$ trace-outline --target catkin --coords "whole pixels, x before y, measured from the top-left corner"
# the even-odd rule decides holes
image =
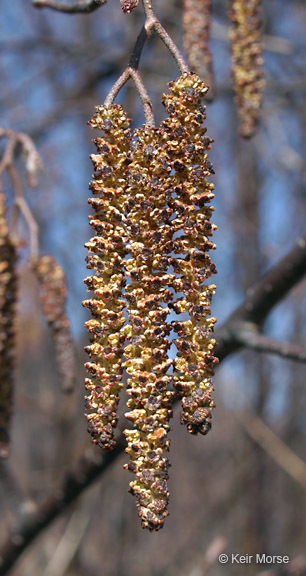
[[[202,78],[211,89],[213,85],[213,71],[212,56],[210,48],[211,17],[212,5],[212,0],[184,0],[183,5],[183,29],[184,33],[183,38],[184,49],[187,55],[191,69]]]
[[[130,121],[124,113],[121,106],[115,105],[109,108],[99,107],[90,123],[91,127],[102,130],[105,136],[94,139],[99,153],[91,156],[95,170],[94,178],[89,186],[95,197],[89,199],[89,203],[95,211],[95,216],[90,216],[90,224],[96,235],[85,245],[88,249],[87,268],[93,270],[95,274],[85,279],[88,288],[94,293],[94,297],[82,303],[91,311],[93,317],[86,324],[90,336],[91,344],[85,348],[91,359],[85,366],[90,376],[86,381],[86,388],[89,393],[86,399],[88,429],[94,443],[105,449],[112,449],[115,445],[114,432],[117,422],[117,409],[119,401],[119,393],[122,388],[122,354],[126,337],[125,332],[124,302],[122,292],[126,282],[124,268],[124,259],[127,254],[125,220],[123,206],[127,185],[125,175],[131,136],[129,127]]]
[[[261,56],[262,49],[261,26],[260,16],[261,6],[261,0],[231,0],[229,16],[232,22],[232,26],[230,30],[230,39],[232,47],[232,73],[235,95],[235,101],[238,109],[239,121],[239,131],[243,137],[249,138],[254,134],[259,117],[262,98],[262,89],[264,85],[264,81],[262,67],[263,60]]]
[[[89,187],[99,198],[88,200],[97,212],[91,223],[96,235],[87,245],[89,250],[88,267],[95,270],[95,275],[84,280],[95,296],[84,302],[95,318],[86,323],[91,336],[91,345],[86,348],[93,361],[85,364],[92,377],[85,382],[90,393],[87,400],[89,428],[94,442],[107,449],[115,445],[114,435],[123,369],[128,377],[126,390],[128,397],[126,417],[134,426],[124,431],[130,461],[124,467],[135,475],[130,484],[130,492],[135,495],[142,526],[151,530],[160,530],[168,513],[168,459],[165,455],[171,445],[168,438],[173,400],[177,394],[181,399],[183,408],[181,420],[191,434],[206,434],[211,426],[213,366],[217,361],[213,354],[215,342],[211,336],[216,319],[210,316],[210,303],[216,285],[205,283],[216,270],[208,254],[215,246],[210,238],[217,227],[210,222],[212,214],[213,185],[206,180],[214,172],[207,156],[212,141],[203,127],[206,112],[200,101],[208,89],[196,74],[183,74],[177,81],[169,84],[170,92],[163,99],[168,115],[158,128],[145,126],[136,130],[132,139],[130,123],[120,106],[100,107],[90,124],[104,131],[105,136],[96,140],[98,154],[92,156],[96,173]],[[178,353],[174,358],[173,342]]]
[[[210,239],[216,227],[210,221],[214,208],[209,204],[214,197],[213,185],[205,180],[214,172],[207,153],[211,146],[212,140],[206,136],[206,128],[202,127],[205,119],[205,109],[201,104],[201,98],[207,93],[207,87],[195,74],[184,75],[175,82],[170,83],[170,94],[163,97],[169,117],[161,124],[164,131],[164,145],[169,155],[171,170],[168,180],[168,187],[172,192],[169,205],[172,210],[171,227],[173,235],[171,264],[176,276],[173,287],[177,295],[181,294],[170,307],[180,317],[171,324],[178,337],[174,341],[178,352],[174,367],[174,385],[182,399],[183,410],[181,420],[191,434],[206,434],[211,426],[211,411],[214,405],[211,397],[213,368],[217,360],[213,355],[215,340],[210,338],[216,319],[210,316],[210,302],[215,290],[215,284],[206,285],[205,282],[216,270],[207,252],[216,247]]]
[[[168,338],[171,328],[167,318],[170,312],[168,305],[173,299],[173,295],[168,286],[175,277],[167,272],[169,262],[165,246],[171,234],[169,223],[169,193],[165,185],[170,168],[167,155],[162,145],[160,130],[146,127],[136,130],[132,156],[132,161],[129,167],[129,186],[127,190],[128,197],[126,205],[130,258],[127,263],[127,271],[130,281],[126,288],[130,328],[130,343],[125,349],[126,360],[125,365],[128,375],[127,394],[131,397],[127,404],[130,410],[125,416],[133,422],[134,430],[125,430],[128,446],[127,451],[132,461],[126,466],[137,478],[129,484],[131,493],[136,495],[139,514],[143,527],[152,530],[157,530],[161,528],[168,513],[167,508],[169,495],[167,486],[168,472],[168,459],[162,454],[169,449],[169,441],[167,437],[172,410],[173,391],[168,390],[172,379],[167,373],[174,362],[167,356],[171,344]]]
[[[76,377],[76,369],[74,348],[71,336],[69,319],[66,312],[67,290],[65,274],[63,269],[52,255],[43,255],[32,261],[33,269],[39,282],[41,307],[48,324],[54,342],[57,366],[61,380],[62,388],[63,392],[70,393],[74,388]]]
[[[0,458],[4,458],[8,456],[9,440],[9,431],[12,413],[13,391],[13,375],[15,350],[14,335],[14,322],[16,302],[17,285],[16,266],[17,257],[14,243],[10,237],[6,217],[5,196],[0,190]]]

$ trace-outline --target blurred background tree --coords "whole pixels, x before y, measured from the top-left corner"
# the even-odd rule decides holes
[[[53,345],[46,324],[38,308],[38,287],[26,260],[28,251],[26,243],[20,248],[15,392],[10,461],[0,464],[0,537],[2,542],[3,574],[52,576],[105,575],[206,575],[258,573],[260,566],[221,565],[215,560],[218,552],[284,554],[293,559],[305,553],[306,529],[304,512],[306,483],[305,420],[305,365],[296,361],[244,348],[221,364],[215,375],[216,401],[212,431],[207,438],[188,437],[174,418],[171,437],[170,516],[161,532],[153,535],[141,530],[118,451],[103,462],[90,444],[83,415],[83,347],[88,339],[82,324],[88,316],[79,303],[84,299],[85,251],[83,244],[89,239],[87,189],[92,169],[88,154],[94,151],[87,121],[126,66],[144,16],[140,5],[131,15],[122,14],[118,0],[112,0],[92,13],[74,15],[35,9],[29,2],[2,0],[0,32],[1,55],[0,126],[30,134],[44,162],[44,171],[37,190],[25,189],[25,196],[39,226],[42,252],[54,254],[66,272],[69,290],[68,309],[78,359],[78,384],[72,396],[63,396],[55,366]],[[252,295],[252,287],[263,274],[285,256],[305,230],[305,105],[306,5],[299,0],[271,0],[262,7],[265,85],[261,118],[256,135],[248,141],[240,139],[231,83],[228,2],[217,0],[212,3],[211,51],[213,55],[215,100],[207,105],[207,132],[215,141],[210,157],[215,167],[215,203],[217,285],[212,311],[221,327],[236,307]],[[274,307],[263,325],[267,337],[302,346],[305,341],[305,282],[300,282]],[[161,98],[169,80],[178,77],[176,65],[159,40],[153,36],[144,49],[141,65],[142,75],[151,98],[158,123],[163,117]],[[154,1],[159,20],[182,49],[182,4],[181,0]],[[143,112],[132,85],[128,84],[118,98],[138,126],[143,123]],[[47,530],[31,532],[31,522],[43,502],[49,513]],[[88,478],[81,475],[78,461],[85,453],[94,483],[84,491]],[[288,568],[288,574],[305,574],[302,557]],[[66,501],[61,501],[65,475],[76,468],[77,474],[66,485]],[[13,194],[10,179],[4,176],[3,185],[11,208]],[[40,535],[13,567],[14,561],[35,535]],[[27,240],[27,230],[20,222],[19,235]],[[299,279],[306,271],[305,263],[300,263]],[[221,356],[224,332],[220,332]],[[273,574],[284,574],[274,566]],[[22,161],[16,163],[23,175]]]

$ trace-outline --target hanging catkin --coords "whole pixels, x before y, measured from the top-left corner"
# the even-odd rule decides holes
[[[229,13],[232,24],[230,31],[230,39],[232,47],[232,74],[235,93],[235,101],[238,109],[239,121],[239,131],[243,137],[248,138],[254,134],[259,117],[262,98],[262,89],[264,85],[264,81],[262,67],[263,60],[261,56],[262,49],[261,28],[260,16],[261,6],[261,0],[231,0]]]
[[[214,172],[207,156],[212,140],[208,138],[204,126],[205,110],[200,101],[208,89],[196,74],[184,74],[175,82],[169,83],[170,93],[163,98],[169,116],[157,129],[145,126],[136,130],[132,139],[128,121],[120,106],[100,107],[90,125],[104,131],[105,136],[96,140],[98,154],[92,157],[95,167],[95,175],[90,187],[99,198],[89,200],[97,214],[90,221],[97,235],[87,244],[89,250],[88,267],[95,269],[95,275],[85,280],[89,288],[94,291],[94,298],[83,303],[92,311],[94,318],[86,323],[93,343],[86,349],[94,360],[85,365],[92,376],[85,384],[90,393],[87,400],[89,427],[94,442],[107,449],[114,447],[113,430],[117,421],[116,412],[124,367],[127,373],[128,419],[134,427],[125,431],[130,462],[124,466],[136,476],[130,483],[130,492],[136,496],[138,511],[143,527],[152,530],[160,530],[168,513],[168,458],[164,455],[169,449],[168,434],[174,396],[179,395],[183,404],[182,422],[192,434],[207,433],[211,425],[211,412],[214,405],[211,396],[213,367],[216,361],[213,355],[215,341],[210,337],[216,319],[210,316],[210,302],[216,286],[204,283],[216,270],[207,253],[216,246],[209,240],[216,228],[210,221],[212,213],[213,185],[205,180]]]
[[[4,458],[8,456],[9,440],[9,431],[12,412],[13,392],[13,375],[15,350],[14,335],[14,322],[16,302],[17,285],[16,270],[16,263],[17,257],[14,243],[10,237],[6,218],[5,195],[0,191],[0,458]]]
[[[210,48],[211,17],[212,5],[212,0],[184,0],[183,5],[183,29],[184,33],[183,37],[184,49],[187,55],[190,66],[193,71],[205,80],[206,84],[212,89],[213,85],[213,71],[212,56]]]
[[[73,343],[71,336],[69,319],[66,312],[67,294],[67,288],[65,274],[63,269],[52,255],[43,255],[33,261],[33,269],[39,281],[41,306],[43,314],[48,322],[55,349],[57,366],[61,381],[63,392],[68,393],[72,392],[75,384],[76,376],[76,362]]]
[[[85,348],[92,360],[85,365],[90,377],[86,381],[86,387],[89,393],[86,399],[88,429],[94,443],[105,449],[112,449],[115,445],[113,430],[117,423],[117,409],[119,401],[119,393],[122,387],[122,354],[125,341],[124,322],[124,309],[125,303],[122,297],[122,291],[125,285],[124,259],[127,253],[124,208],[123,209],[127,185],[125,175],[131,136],[129,128],[130,121],[124,113],[121,106],[115,105],[109,108],[99,107],[90,123],[91,127],[102,130],[105,136],[94,139],[99,153],[91,156],[95,170],[94,178],[89,186],[96,198],[90,198],[89,202],[95,211],[95,216],[90,216],[90,223],[96,235],[86,244],[89,252],[87,259],[87,268],[95,271],[93,275],[85,279],[88,288],[94,292],[94,297],[82,303],[91,311],[93,318],[86,323],[92,344]]]

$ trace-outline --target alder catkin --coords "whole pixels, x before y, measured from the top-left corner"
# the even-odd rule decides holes
[[[13,241],[10,237],[6,218],[5,195],[0,191],[0,458],[4,458],[8,456],[9,440],[9,431],[12,413],[13,391],[13,376],[15,351],[14,332],[14,323],[16,303],[17,285],[16,264],[17,258],[15,246]]]
[[[93,318],[86,323],[92,344],[85,348],[91,359],[85,366],[90,375],[85,384],[89,393],[86,399],[88,429],[94,443],[105,449],[112,449],[115,445],[114,432],[117,422],[117,409],[119,401],[119,393],[122,387],[122,361],[123,347],[126,339],[124,309],[125,303],[122,297],[122,291],[125,285],[124,259],[127,254],[125,220],[123,204],[125,199],[126,182],[125,173],[128,157],[131,135],[129,127],[131,122],[124,113],[121,106],[114,105],[109,108],[100,106],[90,123],[91,127],[102,130],[105,136],[94,139],[99,153],[91,156],[95,170],[94,178],[90,184],[90,188],[96,198],[89,198],[89,203],[95,211],[95,216],[90,216],[90,223],[96,235],[86,244],[89,252],[87,259],[87,268],[94,270],[94,275],[85,279],[88,288],[94,292],[94,297],[82,303],[91,311]]]
[[[216,227],[210,221],[212,213],[213,185],[206,180],[214,172],[207,156],[212,140],[208,138],[204,127],[205,109],[200,103],[208,88],[197,75],[184,73],[177,81],[169,84],[170,92],[163,99],[168,115],[158,128],[145,126],[135,130],[132,140],[129,121],[120,106],[100,107],[90,124],[104,131],[105,136],[96,140],[99,154],[92,156],[96,173],[89,187],[99,198],[88,200],[97,212],[90,222],[97,235],[86,244],[89,250],[88,267],[95,270],[95,275],[84,280],[95,297],[82,303],[91,310],[94,318],[86,323],[91,336],[91,345],[86,348],[93,360],[85,365],[92,376],[85,384],[90,393],[87,399],[89,429],[95,443],[108,450],[115,445],[113,432],[117,422],[117,412],[123,369],[127,372],[128,411],[125,415],[134,427],[125,431],[129,461],[124,467],[135,475],[130,484],[130,492],[136,496],[138,512],[144,529],[160,530],[168,513],[168,459],[165,455],[170,445],[168,437],[174,395],[181,397],[183,409],[181,420],[191,434],[206,434],[211,426],[213,366],[217,361],[213,354],[215,342],[211,336],[216,319],[210,316],[210,302],[216,286],[204,284],[216,270],[207,252],[216,247],[210,239]]]
[[[168,472],[168,459],[162,454],[169,449],[169,441],[167,437],[172,410],[173,391],[169,390],[172,379],[167,373],[173,363],[168,354],[171,343],[168,337],[171,329],[167,318],[170,312],[168,305],[173,299],[173,294],[168,287],[174,277],[165,270],[170,266],[165,245],[169,238],[170,227],[168,222],[170,210],[168,206],[169,194],[166,183],[170,168],[166,151],[164,150],[159,129],[144,127],[136,130],[128,173],[128,183],[126,207],[130,258],[127,262],[126,267],[130,282],[126,288],[126,295],[130,326],[129,338],[130,342],[125,349],[126,362],[125,367],[129,376],[127,386],[127,394],[131,397],[127,404],[130,410],[125,417],[133,422],[134,430],[125,430],[128,446],[127,451],[132,461],[125,467],[136,475],[136,479],[130,483],[130,492],[136,496],[138,511],[144,528],[157,531],[163,526],[164,520],[168,513],[167,508],[169,495],[167,486]]]
[[[235,95],[235,101],[237,106],[239,118],[239,131],[243,137],[249,138],[254,134],[259,117],[262,98],[262,91],[264,84],[264,80],[262,68],[263,60],[261,56],[262,49],[261,26],[260,16],[261,8],[261,0],[231,0],[229,15],[232,22],[232,26],[230,30],[230,39],[232,47],[232,73]]]
[[[57,366],[61,381],[62,391],[69,394],[74,389],[76,378],[76,362],[69,321],[66,311],[67,295],[67,290],[65,274],[63,269],[52,255],[44,255],[33,260],[32,265],[39,283],[40,297],[42,312],[48,323],[55,348]]]
[[[184,0],[183,5],[183,39],[184,49],[187,55],[190,67],[194,72],[204,79],[206,83],[211,89],[213,85],[213,71],[212,56],[210,48],[211,17],[212,5],[212,0]]]

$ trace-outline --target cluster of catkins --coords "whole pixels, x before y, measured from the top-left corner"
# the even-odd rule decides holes
[[[86,400],[88,427],[94,443],[105,449],[113,448],[120,391],[123,387],[123,372],[127,373],[128,410],[126,417],[134,426],[124,431],[130,461],[125,467],[135,475],[129,490],[136,496],[138,510],[143,526],[153,531],[161,528],[168,513],[168,459],[163,454],[169,450],[168,434],[174,396],[180,397],[182,402],[181,421],[192,434],[206,434],[211,426],[213,366],[217,361],[213,354],[215,342],[211,336],[216,319],[210,316],[210,302],[216,286],[204,283],[216,270],[208,254],[215,246],[210,239],[216,227],[210,221],[212,213],[213,185],[206,180],[213,172],[207,153],[211,144],[204,127],[205,109],[200,102],[208,88],[196,75],[184,73],[177,81],[169,83],[170,92],[162,98],[169,116],[157,127],[142,126],[132,134],[129,119],[119,105],[98,108],[90,124],[103,132],[103,136],[94,139],[99,153],[92,155],[95,172],[90,188],[94,195],[89,201],[95,213],[89,219],[95,235],[86,245],[88,249],[87,267],[95,273],[84,280],[94,296],[83,303],[92,312],[92,317],[86,324],[92,342],[86,348],[91,360],[85,365],[90,376],[86,380],[87,396]]]
[[[4,458],[8,455],[9,437],[9,431],[12,411],[13,389],[13,373],[15,348],[14,341],[14,323],[17,287],[16,274],[16,262],[17,258],[15,245],[9,234],[6,217],[5,196],[0,189],[0,458]]]
[[[264,83],[262,68],[263,60],[261,56],[262,47],[261,36],[261,24],[260,20],[261,0],[231,0],[230,11],[230,18],[233,24],[230,33],[230,38],[232,46],[232,52],[233,66],[232,70],[235,94],[235,99],[238,110],[240,125],[240,131],[241,135],[247,138],[252,136],[254,132],[258,121],[262,97],[262,90]]]
[[[204,79],[210,88],[210,95],[213,83],[213,71],[212,56],[210,48],[211,16],[212,4],[212,0],[184,0],[183,7],[183,26],[184,34],[183,39],[185,52],[186,52],[191,69]]]

